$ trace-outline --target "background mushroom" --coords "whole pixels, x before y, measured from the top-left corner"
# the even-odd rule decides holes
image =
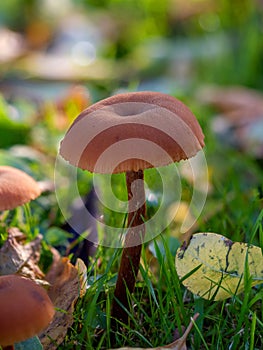
[[[134,289],[136,277],[139,269],[141,250],[145,232],[145,216],[144,169],[164,166],[174,162],[194,156],[204,145],[204,137],[199,124],[192,112],[180,101],[171,96],[157,92],[135,92],[116,95],[96,103],[85,110],[77,117],[69,129],[61,143],[60,154],[73,165],[92,172],[109,174],[125,172],[128,197],[128,214],[127,231],[125,238],[112,309],[112,316],[126,323],[128,316],[124,308],[129,309],[126,287],[131,294]]]
[[[4,349],[14,349],[13,345],[16,342],[20,342],[38,334],[42,330],[48,326],[54,315],[54,307],[45,290],[31,280],[15,275],[8,275],[4,276],[0,276],[0,344]]]
[[[23,171],[13,167],[9,166],[0,166],[0,211],[13,209],[19,206],[29,202],[37,198],[41,193],[40,188],[38,184],[33,178]]]

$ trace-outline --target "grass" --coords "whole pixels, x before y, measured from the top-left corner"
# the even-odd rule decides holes
[[[78,300],[74,314],[74,322],[58,350],[96,350],[114,347],[156,347],[173,341],[174,333],[181,334],[195,312],[200,314],[188,340],[188,349],[199,350],[236,350],[258,350],[263,348],[263,285],[252,287],[248,270],[244,270],[246,281],[245,292],[223,301],[205,300],[192,294],[184,288],[176,273],[175,264],[175,249],[179,243],[171,226],[152,242],[144,244],[138,283],[131,299],[133,309],[128,326],[122,324],[112,338],[110,312],[121,250],[99,246],[95,257],[91,259],[87,275],[89,287],[84,298]],[[194,62],[191,71],[194,77],[184,82],[186,88],[179,88],[174,75],[171,94],[181,96],[199,118],[206,137],[205,155],[209,169],[212,190],[208,197],[198,222],[198,231],[219,233],[235,241],[246,242],[259,246],[263,249],[263,181],[262,162],[229,146],[228,140],[218,141],[210,128],[209,120],[217,111],[203,107],[188,97],[196,92],[205,83],[232,85],[241,84],[262,89],[262,47],[260,25],[261,8],[252,1],[235,2],[219,0],[217,13],[221,29],[212,37],[223,35],[226,48],[214,57],[204,55],[195,61],[195,46],[191,45],[192,39],[200,33],[199,15],[179,24],[172,17],[166,22],[168,1],[162,3],[162,18],[152,14],[158,7],[149,5],[155,1],[144,0],[136,4],[136,11],[127,10],[128,15],[116,16],[115,9],[119,12],[120,1],[105,0],[115,17],[125,18],[125,31],[116,43],[109,42],[106,48],[107,55],[115,59],[136,52],[135,48],[154,33],[160,35],[167,31],[172,40],[183,34],[186,45],[192,53],[191,58]],[[36,179],[53,179],[57,142],[63,137],[61,130],[57,130],[51,117],[44,114],[40,123],[33,118],[27,120],[22,118],[19,123],[10,120],[8,106],[0,97],[0,146],[6,150],[0,150],[0,163],[21,167],[31,171]],[[57,243],[49,228],[57,229],[64,222],[54,193],[46,193],[30,204],[30,213],[28,208],[1,214],[0,227],[0,247],[6,238],[6,227],[18,226],[24,231],[34,234],[39,230],[44,236],[41,264],[45,271],[50,263],[51,256],[45,235],[47,231],[55,244],[67,245],[68,236],[61,231],[61,241]],[[137,82],[149,78],[154,89],[164,88],[158,82],[158,71],[165,80],[165,88],[169,89],[169,67],[164,71],[159,62],[150,59],[151,53],[145,52],[151,63],[144,69],[144,56],[138,59],[138,73],[130,80],[129,76],[122,81],[87,84],[98,99],[121,89],[126,84],[137,87]],[[42,158],[15,157],[9,147],[18,143],[28,144],[40,150]],[[153,171],[147,174],[151,192],[159,196],[160,177]],[[119,226],[123,218],[104,208],[103,217],[113,226]],[[119,199],[124,199],[121,175],[113,180],[112,188]],[[88,182],[86,176],[81,173],[79,187],[81,194],[85,194]],[[4,11],[16,25],[13,8],[18,1],[12,1],[10,12]],[[188,200],[191,189],[186,180],[182,179],[186,191],[181,195]],[[147,203],[150,212],[154,213],[159,203]],[[40,112],[28,102],[33,111],[24,115],[34,115]],[[65,173],[58,181],[65,181]],[[102,189],[107,197],[107,186]],[[19,15],[20,20],[25,21],[26,17]],[[54,120],[58,111],[54,110]],[[121,4],[123,11],[127,6]],[[133,24],[140,23],[139,28]],[[88,3],[82,0],[78,3]],[[200,34],[208,35],[205,31]]]
[[[169,247],[166,233],[161,236],[164,249],[164,255],[156,243],[154,244],[156,257],[152,257],[159,272],[153,273],[151,269],[152,264],[149,260],[146,245],[143,251],[140,272],[140,280],[137,285],[135,292],[131,297],[131,302],[133,306],[133,312],[130,316],[130,322],[128,326],[124,325],[114,334],[114,341],[111,335],[110,328],[110,309],[116,276],[113,272],[119,257],[119,251],[104,248],[100,248],[97,256],[89,270],[89,276],[90,286],[84,299],[79,301],[75,313],[75,321],[64,342],[58,349],[108,349],[112,347],[157,347],[172,342],[175,330],[181,335],[184,329],[189,323],[191,316],[198,312],[200,315],[196,322],[196,327],[188,341],[189,349],[261,349],[263,344],[262,334],[263,330],[262,318],[263,314],[262,300],[263,296],[262,286],[252,288],[249,273],[245,269],[245,292],[223,301],[208,301],[193,295],[183,288],[175,269],[174,258]],[[262,236],[262,211],[254,226],[254,232]],[[98,267],[98,259],[104,256],[102,266]]]
[[[137,284],[135,292],[131,297],[133,309],[128,326],[122,325],[119,331],[115,333],[113,342],[110,330],[110,310],[116,278],[116,273],[121,251],[99,246],[97,255],[89,268],[88,279],[90,283],[86,297],[78,302],[75,314],[75,321],[64,342],[58,349],[108,349],[112,347],[155,347],[172,342],[175,330],[182,335],[183,328],[189,324],[190,317],[197,313],[201,314],[196,321],[196,326],[188,340],[189,349],[255,349],[261,349],[263,345],[263,293],[262,284],[251,288],[251,281],[247,270],[243,271],[246,277],[245,289],[243,293],[222,301],[205,300],[193,295],[184,288],[176,273],[174,258],[174,248],[170,244],[173,233],[172,228],[168,229],[159,238],[150,243],[152,250],[149,254],[149,244],[144,245],[140,270],[140,278]],[[260,164],[234,150],[227,148],[216,153],[207,151],[207,160],[212,170],[213,192],[209,194],[204,211],[199,219],[199,231],[207,231],[220,233],[235,241],[246,242],[260,246],[263,250],[263,217],[261,187],[262,181],[262,172]],[[230,156],[226,158],[226,151]],[[228,181],[224,182],[225,177]]]
[[[120,347],[125,345],[134,346],[150,347],[171,342],[175,324],[177,321],[181,323],[180,313],[189,323],[189,315],[187,316],[183,306],[183,298],[173,261],[173,257],[169,255],[165,258],[160,252],[156,244],[158,254],[159,276],[157,284],[153,284],[151,276],[152,274],[146,261],[146,254],[145,250],[142,257],[145,262],[140,268],[141,281],[137,285],[135,293],[131,297],[135,312],[131,315],[129,327],[122,325],[122,330],[115,333],[115,340],[116,344],[112,344],[109,325],[110,321],[110,308],[115,279],[116,276],[111,274],[112,266],[120,255],[118,250],[113,259],[105,266],[106,270],[104,274],[100,275],[100,271],[97,272],[98,277],[89,289],[85,298],[78,306],[79,310],[88,310],[88,315],[84,322],[84,331],[77,340],[82,344],[84,335],[87,348],[93,349],[108,348],[113,345]],[[74,336],[76,332],[72,331],[69,336],[74,342]],[[96,327],[99,327],[98,335],[94,336]],[[166,288],[169,284],[173,288]],[[108,252],[102,249],[107,256]],[[95,263],[91,269],[95,268]],[[75,326],[79,326],[78,321]],[[61,349],[66,346],[62,345]]]
[[[198,312],[199,316],[188,340],[189,349],[232,349],[261,349],[263,345],[263,286],[252,287],[247,273],[245,292],[223,301],[208,301],[195,296],[184,288],[176,273],[175,264],[175,249],[180,243],[175,236],[173,225],[153,241],[144,245],[139,278],[135,292],[131,297],[133,309],[128,326],[121,325],[113,338],[110,327],[111,321],[110,314],[111,306],[121,250],[99,246],[88,268],[88,288],[85,297],[79,300],[75,308],[73,324],[58,350],[108,349],[112,347],[155,347],[173,342],[174,333],[181,334],[193,315]],[[198,231],[219,233],[235,241],[246,242],[259,246],[263,249],[263,187],[262,164],[253,158],[219,142],[211,132],[205,121],[208,111],[199,111],[204,117],[200,120],[206,136],[206,158],[209,169],[212,190],[209,194],[203,211],[198,220]],[[22,230],[34,234],[39,231],[45,236],[46,231],[51,235],[49,227],[57,228],[65,221],[59,210],[54,193],[46,193],[30,204],[30,207],[22,208],[12,212],[2,214],[0,230],[0,244],[6,236],[6,226],[19,226]],[[8,149],[0,153],[1,163],[5,164],[8,158],[9,165],[24,165],[26,169],[31,169],[32,175],[39,179],[53,177],[53,166],[47,161],[43,169],[40,159],[28,160],[24,157],[19,160],[11,155]],[[152,193],[160,195],[161,183],[159,175],[155,170],[148,172],[146,178],[149,182],[149,187]],[[117,198],[123,199],[123,180],[120,175],[112,179],[112,187]],[[81,172],[79,180],[79,188],[83,195],[87,187],[91,189],[89,176]],[[46,242],[44,240],[41,263],[45,270],[50,262],[50,256]],[[112,225],[118,226],[123,219],[111,212],[104,212],[105,218]],[[191,185],[181,178],[185,192],[181,195],[187,199],[191,193]],[[150,214],[154,213],[159,204],[158,200],[147,203]],[[64,246],[69,238],[61,232]],[[169,179],[169,168],[166,175]]]
[[[194,295],[184,288],[176,273],[175,264],[175,249],[180,243],[174,236],[173,225],[153,241],[145,244],[143,250],[139,278],[135,292],[131,297],[133,308],[128,326],[122,324],[112,338],[110,312],[121,250],[99,246],[88,268],[88,288],[85,297],[78,301],[74,313],[74,322],[58,350],[105,349],[123,347],[157,347],[172,342],[175,333],[182,334],[184,329],[189,323],[191,317],[196,313],[200,314],[188,340],[188,349],[219,349],[252,349],[257,350],[263,348],[263,291],[262,284],[252,288],[248,272],[244,271],[246,277],[245,292],[223,301],[208,301]],[[206,155],[211,174],[212,191],[208,196],[204,209],[198,221],[198,232],[216,232],[222,234],[235,241],[246,242],[259,246],[263,249],[263,207],[262,188],[263,178],[261,165],[255,160],[228,147],[220,148],[216,140],[207,133],[209,140]],[[48,226],[59,226],[63,220],[58,210],[54,194],[50,193],[40,197],[25,210],[21,208],[14,212],[4,213],[3,221],[12,225],[20,225],[22,229],[28,231],[38,229],[45,235]],[[122,194],[122,182],[119,177],[112,179],[116,195]],[[46,266],[49,258],[48,247],[44,244],[45,251],[42,258],[42,265]],[[151,182],[151,190],[158,192],[154,185],[155,171],[147,175]],[[111,224],[119,224],[120,218],[113,213],[110,217]],[[151,213],[155,210],[153,203],[151,203]],[[5,228],[1,226],[1,234],[5,233]],[[83,176],[80,181],[85,182],[87,177]],[[38,171],[39,164],[33,166]]]

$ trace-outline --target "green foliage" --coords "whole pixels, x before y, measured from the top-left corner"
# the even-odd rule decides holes
[[[152,266],[144,250],[142,257],[142,264],[140,268],[141,281],[137,285],[135,293],[131,297],[131,301],[135,306],[129,325],[122,325],[121,331],[116,331],[113,338],[110,332],[110,305],[116,277],[112,272],[117,263],[119,255],[119,251],[114,252],[110,249],[100,248],[95,259],[88,272],[88,282],[89,286],[85,298],[79,301],[75,313],[75,321],[64,342],[58,349],[73,349],[76,342],[88,349],[104,349],[127,346],[134,347],[155,347],[172,342],[175,327],[182,334],[182,326],[186,326],[194,312],[201,313],[196,322],[197,327],[195,331],[194,342],[190,344],[191,349],[227,348],[232,344],[234,348],[250,346],[250,348],[259,349],[261,345],[261,334],[263,327],[261,320],[262,290],[252,287],[249,276],[245,283],[245,292],[226,301],[210,301],[199,298],[184,290],[177,275],[174,262],[174,257],[171,253],[167,238],[162,236],[164,251],[159,250],[157,243],[155,247],[158,270],[158,276],[154,278],[151,270]],[[104,257],[102,266],[98,267],[97,261]]]
[[[9,110],[7,104],[2,96],[0,96],[0,148],[8,147],[14,144],[19,140],[21,145],[22,144],[28,143],[30,131],[29,125],[24,122],[12,120],[10,117],[11,109]]]
[[[65,246],[65,248],[68,244],[68,239],[73,235],[63,230],[58,227],[50,227],[45,233],[45,238],[46,242],[52,246],[56,247],[61,246]]]

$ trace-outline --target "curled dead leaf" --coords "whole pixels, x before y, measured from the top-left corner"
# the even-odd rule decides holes
[[[77,300],[84,295],[85,281],[84,263],[78,262],[78,266],[81,266],[81,273],[79,273],[79,268],[71,264],[70,260],[66,257],[60,258],[56,254],[51,267],[46,276],[46,280],[51,284],[48,293],[54,305],[57,310],[53,319],[53,320],[47,329],[39,335],[39,337],[44,349],[55,350],[63,341],[69,328],[73,322],[73,314]]]
[[[6,241],[0,250],[0,275],[17,274],[27,277],[39,282],[44,279],[44,274],[39,267],[38,264],[40,257],[42,236],[38,235],[32,242],[25,243],[25,235],[17,228],[9,228],[8,231],[8,237]]]
[[[80,282],[80,287],[79,294],[80,292],[80,297],[84,297],[85,294],[87,289],[87,268],[84,262],[79,258],[78,257],[75,266],[77,268]]]
[[[209,86],[199,91],[198,97],[203,102],[213,106],[221,113],[215,116],[212,121],[212,129],[220,138],[220,140],[238,148],[238,149],[255,157],[261,159],[263,158],[263,139],[262,135],[263,121],[263,95],[260,91],[242,86],[223,87],[213,86]]]

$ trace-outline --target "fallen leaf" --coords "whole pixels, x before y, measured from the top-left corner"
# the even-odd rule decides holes
[[[87,289],[87,268],[84,262],[79,258],[78,257],[75,265],[78,271],[79,278],[80,282],[80,289],[79,291],[80,297],[84,297],[85,294]]]
[[[214,86],[210,86],[201,90],[198,97],[203,102],[214,106],[221,113],[213,118],[212,125],[213,131],[219,136],[221,140],[240,149],[245,152],[260,159],[263,158],[263,139],[262,135],[263,123],[263,93],[256,90],[247,88],[240,86],[234,86],[226,88],[221,88]]]
[[[75,308],[75,304],[79,297],[84,295],[83,287],[85,271],[84,270],[84,263],[81,263],[78,259],[78,266],[82,266],[80,274],[78,268],[71,264],[71,263],[67,257],[59,258],[55,254],[55,258],[49,271],[46,276],[46,280],[50,283],[50,287],[48,293],[54,305],[57,310],[52,321],[47,329],[39,335],[39,337],[44,349],[55,350],[63,341],[69,328],[73,322],[73,313]]]
[[[8,231],[8,237],[6,241],[0,250],[0,275],[14,274],[17,273],[24,276],[32,279],[38,282],[44,278],[44,274],[39,268],[38,264],[40,257],[42,235],[38,235],[34,240],[28,243],[25,243],[25,235],[17,228],[9,228]]]
[[[177,251],[176,260],[176,267],[179,277],[183,278],[188,275],[190,275],[182,281],[184,285],[193,293],[207,299],[221,300],[242,292],[245,286],[244,273],[246,262],[249,269],[250,276],[252,280],[252,287],[263,282],[263,259],[261,249],[258,247],[244,243],[234,242],[219,234],[213,233],[198,233],[193,235],[187,247],[183,246]]]
[[[220,111],[223,112],[226,117],[235,122],[238,123],[242,122],[244,116],[247,120],[251,119],[255,119],[262,114],[263,110],[263,94],[259,91],[241,86],[223,87],[223,88],[215,86],[208,86],[200,90],[198,94],[198,99],[205,103],[212,105]]]
[[[189,334],[193,326],[195,321],[199,315],[197,312],[191,319],[190,323],[184,333],[183,336],[170,344],[165,346],[161,346],[156,348],[132,348],[128,347],[116,349],[117,350],[161,350],[165,349],[178,350],[187,350],[186,341]]]

